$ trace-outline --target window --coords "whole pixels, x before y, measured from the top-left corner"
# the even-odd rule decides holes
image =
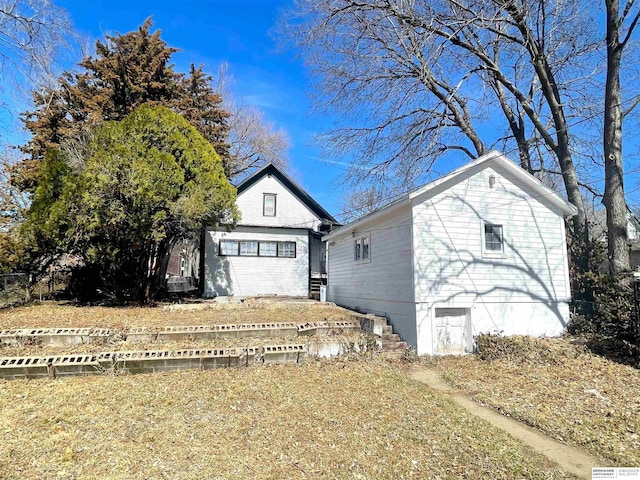
[[[235,255],[239,255],[238,248],[239,244],[238,241],[226,240],[221,240],[219,244],[219,255],[224,256]]]
[[[370,263],[370,236],[367,234],[366,236],[362,236],[354,240],[354,261],[360,263]]]
[[[276,194],[263,194],[263,216],[276,216]]]
[[[259,242],[259,256],[266,256],[273,257],[277,256],[277,242]]]
[[[278,257],[296,258],[296,242],[278,242]]]
[[[502,225],[498,225],[488,224],[484,223],[484,240],[485,252],[490,253],[499,253],[503,252],[503,230]]]
[[[221,240],[219,244],[219,256],[250,256],[273,257],[296,258],[296,242],[259,241],[255,241],[247,240],[243,241],[233,240]]]
[[[364,260],[368,260],[369,258],[369,238],[367,237],[363,237],[362,240],[362,259]]]
[[[240,251],[239,256],[258,256],[258,242],[254,241],[240,241]]]

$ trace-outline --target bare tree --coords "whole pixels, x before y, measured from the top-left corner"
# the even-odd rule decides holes
[[[71,33],[71,24],[65,11],[55,6],[48,0],[0,0],[0,91],[4,94],[25,93],[28,89],[48,80],[55,74],[54,69],[60,51],[68,45],[68,40]],[[22,220],[29,201],[28,195],[18,189],[10,180],[13,168],[19,160],[17,151],[3,144],[0,156],[0,233],[4,234],[15,228]]]
[[[603,148],[605,171],[605,181],[604,202],[607,213],[607,228],[609,267],[611,274],[618,274],[630,270],[630,263],[627,233],[628,209],[624,194],[623,173],[622,140],[623,117],[631,111],[640,101],[640,96],[624,110],[620,78],[624,51],[640,18],[640,9],[634,6],[635,0],[628,0],[621,14],[619,0],[605,0],[606,14],[606,41],[607,67],[604,94],[604,125]]]
[[[285,27],[288,38],[301,50],[318,81],[320,107],[340,114],[344,125],[323,137],[333,153],[350,152],[356,156],[348,176],[352,186],[371,176],[398,178],[407,186],[416,181],[440,157],[454,150],[473,158],[495,146],[518,153],[521,165],[532,173],[542,175],[556,174],[561,176],[568,199],[579,209],[574,221],[574,232],[587,232],[586,217],[578,169],[581,152],[589,127],[602,119],[602,86],[607,67],[601,62],[604,43],[592,15],[592,4],[579,0],[340,0],[332,2],[298,0]],[[629,36],[637,18],[627,19],[623,13],[621,20],[630,20]]]
[[[0,56],[3,79],[10,78],[14,80],[13,85],[26,84],[32,86],[39,81],[46,79],[52,75],[56,57],[62,48],[68,45],[68,39],[72,28],[66,11],[57,7],[49,0],[0,0]]]
[[[273,123],[266,120],[263,113],[257,107],[247,104],[243,98],[238,99],[232,90],[233,79],[228,70],[228,65],[224,64],[219,69],[218,79],[216,90],[223,98],[223,106],[230,114],[228,121],[229,131],[228,142],[230,146],[229,151],[230,160],[229,173],[231,179],[238,181],[245,177],[253,171],[271,163],[286,168],[287,164],[287,151],[290,146],[289,138],[283,129],[277,129]]]

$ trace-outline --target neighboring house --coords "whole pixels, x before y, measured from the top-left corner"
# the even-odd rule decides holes
[[[627,206],[627,231],[630,259],[630,263],[632,270],[637,270],[640,265],[640,223],[632,211]],[[606,250],[607,239],[606,210],[602,208],[603,209],[593,210],[588,213],[588,219],[591,224],[590,235],[592,239],[600,239]],[[608,262],[606,259],[600,267],[604,271],[608,271],[609,267]]]
[[[309,296],[312,278],[320,278],[325,271],[323,246],[320,238],[338,224],[334,218],[289,177],[274,165],[269,164],[237,185],[237,206],[241,214],[241,219],[233,230],[228,231],[223,227],[206,229],[204,248],[204,297],[233,295],[238,296],[284,295],[289,296]]]
[[[397,333],[421,354],[467,353],[473,349],[473,336],[483,332],[503,332],[509,334],[556,335],[565,329],[569,316],[570,289],[565,231],[565,217],[575,215],[575,208],[503,155],[494,151],[368,215],[327,235],[328,300],[342,306],[387,316]]]

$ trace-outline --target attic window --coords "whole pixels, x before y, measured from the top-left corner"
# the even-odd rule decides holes
[[[502,225],[498,225],[485,223],[484,226],[484,245],[486,253],[502,253],[504,249],[503,229]]]
[[[267,216],[276,217],[276,194],[263,194],[263,216]]]

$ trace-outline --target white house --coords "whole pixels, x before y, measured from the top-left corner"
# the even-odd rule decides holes
[[[569,315],[570,291],[564,217],[576,215],[575,208],[503,155],[494,151],[362,218],[332,232],[324,238],[327,245],[328,300],[340,305],[366,312],[387,315],[396,332],[421,354],[461,353],[473,349],[473,334],[502,331],[506,334],[555,335],[564,331]]]
[[[324,253],[320,237],[338,223],[334,218],[289,177],[276,166],[269,164],[246,179],[237,186],[237,206],[241,214],[241,219],[233,230],[228,231],[223,227],[206,229],[204,247],[204,297],[235,295],[240,296],[269,296],[273,295],[300,296],[309,296],[311,277],[324,273]]]

